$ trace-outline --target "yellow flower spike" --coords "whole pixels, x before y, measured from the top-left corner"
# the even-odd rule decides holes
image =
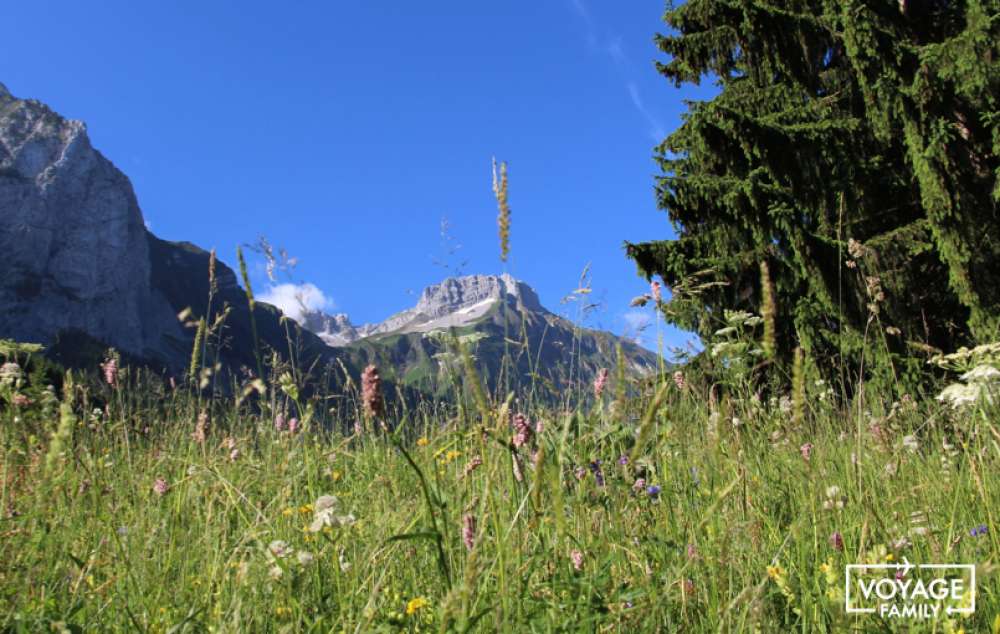
[[[428,445],[429,444],[429,440],[425,437],[421,437],[421,438],[417,440],[416,444],[419,446],[423,447]]]

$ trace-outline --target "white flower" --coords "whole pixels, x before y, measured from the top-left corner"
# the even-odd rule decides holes
[[[312,532],[318,532],[327,527],[340,527],[353,525],[356,520],[352,514],[342,515],[337,514],[339,503],[336,497],[329,495],[324,495],[317,499],[314,505],[315,511],[313,521],[307,529]]]
[[[274,580],[280,579],[283,575],[283,571],[281,567],[277,565],[275,565],[270,568],[268,573],[270,578]]]
[[[826,498],[833,499],[839,497],[841,491],[838,485],[832,485],[826,489]]]
[[[884,468],[884,472],[889,476],[895,476],[898,470],[898,465],[893,462],[886,464]]]
[[[733,416],[731,423],[734,428],[738,428],[739,427],[743,424],[742,420],[738,417]]]
[[[302,550],[297,553],[297,559],[299,564],[303,566],[307,566],[314,562],[314,555],[308,551]]]
[[[735,333],[736,332],[736,328],[732,326],[728,326],[723,328],[716,331],[713,335],[720,337]]]
[[[792,401],[790,397],[786,395],[782,395],[778,401],[778,407],[780,412],[785,415],[789,414],[792,410]]]
[[[919,443],[914,435],[908,435],[903,437],[902,442],[903,447],[912,452],[918,451],[919,447]]]
[[[990,365],[979,365],[961,376],[961,379],[967,383],[973,383],[983,385],[987,385],[1000,382],[1000,370]]]
[[[292,554],[293,550],[288,544],[288,543],[282,540],[274,540],[269,544],[268,549],[273,556],[280,559]]]
[[[953,409],[961,409],[969,405],[973,404],[978,400],[982,385],[977,383],[967,384],[955,383],[946,387],[935,399],[941,402],[950,404]]]

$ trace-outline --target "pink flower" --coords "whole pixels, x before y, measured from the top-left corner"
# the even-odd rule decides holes
[[[811,453],[813,449],[814,445],[808,442],[800,446],[800,452],[804,461],[810,462],[811,457]]]
[[[169,486],[166,480],[162,477],[158,477],[155,481],[153,486],[153,490],[157,495],[162,497],[168,492]]]
[[[655,280],[650,283],[651,293],[653,298],[657,303],[661,302],[661,284]]]
[[[13,396],[12,403],[15,407],[26,407],[32,404],[33,401],[25,395],[17,393]]]
[[[233,448],[230,452],[229,456],[230,460],[234,462],[238,460],[241,454],[240,450],[237,448]]]
[[[377,418],[384,415],[384,403],[381,388],[381,382],[378,370],[375,365],[368,365],[364,370],[361,377],[362,387],[362,398],[363,406],[367,415],[372,418]]]
[[[472,458],[464,467],[463,469],[462,478],[467,477],[480,466],[483,464],[481,457],[477,455]]]
[[[579,549],[575,549],[571,551],[570,556],[574,570],[581,571],[583,567],[584,557],[583,553]]]
[[[110,357],[102,364],[100,366],[102,370],[104,378],[107,384],[112,387],[116,387],[117,377],[117,361],[114,357]]]
[[[682,585],[682,589],[685,596],[689,596],[693,595],[695,591],[695,587],[694,582],[690,579],[685,579]]]
[[[605,367],[598,372],[593,384],[595,397],[599,399],[607,384],[609,372]]]
[[[470,551],[474,549],[477,526],[477,521],[475,516],[471,514],[467,514],[463,516],[463,528],[462,532],[464,546]]]
[[[514,423],[515,432],[512,441],[515,448],[518,448],[528,443],[533,435],[533,430],[529,422],[523,414],[517,414],[514,418]]]
[[[646,487],[646,480],[643,478],[637,478],[632,486],[633,491],[640,493],[644,491]]]
[[[298,430],[299,426],[299,420],[294,417],[288,420],[288,430],[291,434],[295,434]]]
[[[275,430],[279,432],[284,431],[286,426],[286,422],[285,418],[283,414],[279,413],[275,418],[274,422]]]
[[[695,544],[687,544],[687,557],[692,560],[698,557],[698,553]]]

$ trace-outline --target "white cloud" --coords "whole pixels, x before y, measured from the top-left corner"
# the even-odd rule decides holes
[[[649,132],[655,143],[659,143],[663,140],[665,133],[663,126],[659,121],[645,106],[642,100],[637,87],[634,82],[628,82],[627,88],[634,107],[646,120],[649,127]]]
[[[286,283],[269,287],[268,291],[258,299],[281,309],[284,314],[301,324],[305,311],[328,310],[333,308],[334,304],[333,300],[324,294],[318,287],[311,283],[296,284]]]

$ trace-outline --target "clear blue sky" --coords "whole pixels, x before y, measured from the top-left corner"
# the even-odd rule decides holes
[[[584,265],[591,264],[593,299],[603,304],[587,323],[621,333],[647,318],[627,306],[630,299],[648,289],[623,251],[621,243],[672,236],[666,215],[655,207],[653,145],[679,124],[684,100],[709,98],[712,87],[675,89],[655,72],[653,35],[662,29],[662,1],[522,0],[503,3],[326,1],[292,2],[55,2],[3,2],[4,56],[0,78],[16,96],[40,99],[65,116],[86,121],[94,145],[130,176],[149,227],[160,237],[212,247],[232,266],[235,246],[263,235],[299,259],[294,281],[319,287],[334,311],[349,313],[355,323],[380,320],[414,303],[416,292],[447,275],[432,259],[440,254],[440,220],[447,216],[469,272],[500,273],[490,172],[491,155],[509,162],[513,226],[509,272],[534,286],[549,309],[566,313],[559,300],[575,288]],[[253,275],[258,294],[266,294],[266,277],[259,266]],[[671,333],[668,344],[686,339],[681,333]]]

